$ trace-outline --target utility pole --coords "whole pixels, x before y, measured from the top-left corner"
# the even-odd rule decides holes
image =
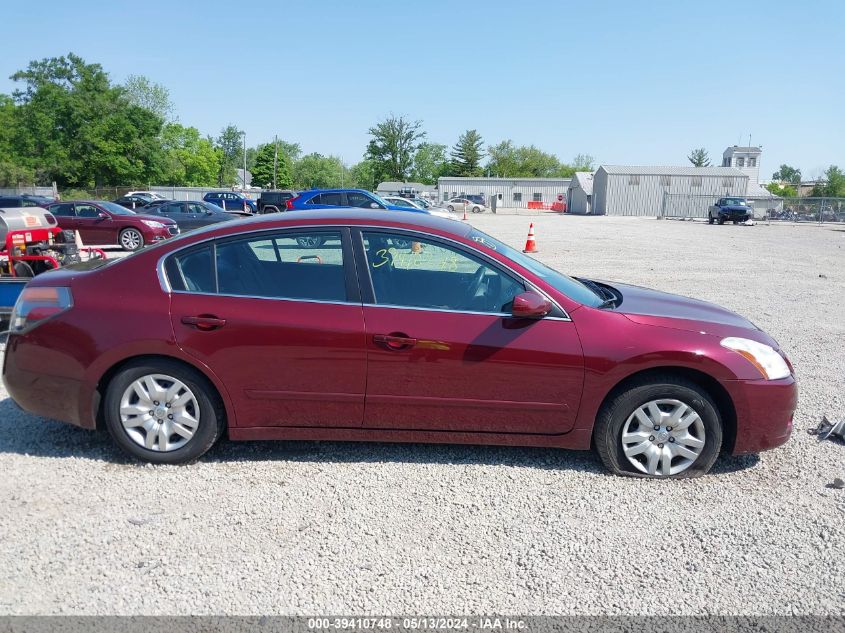
[[[277,187],[277,179],[278,157],[278,142],[277,135],[274,135],[274,148],[275,146],[274,155],[273,180],[273,189],[275,190]]]
[[[243,135],[243,179],[242,181],[243,185],[243,189],[246,190],[247,185],[246,181],[247,173],[246,167],[247,163],[246,152],[246,135],[244,130]]]

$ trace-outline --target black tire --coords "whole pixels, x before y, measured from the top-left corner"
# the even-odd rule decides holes
[[[16,277],[26,278],[30,278],[35,276],[35,272],[32,266],[28,263],[23,261],[19,261],[14,264],[14,269]]]
[[[715,224],[714,223],[714,217],[713,219],[712,215],[708,215],[708,223],[711,225]]]
[[[719,454],[723,436],[721,417],[718,409],[709,394],[696,384],[678,376],[667,374],[649,376],[631,384],[627,388],[611,397],[603,406],[598,415],[594,430],[594,442],[598,454],[607,469],[617,475],[650,478],[689,478],[701,476],[709,471]],[[682,472],[666,476],[650,475],[637,469],[625,454],[622,444],[622,432],[627,419],[642,405],[656,399],[673,399],[681,401],[694,409],[703,423],[705,444],[697,458]]]
[[[740,222],[736,220],[734,221],[733,222],[734,225],[738,225]]]
[[[122,230],[118,237],[118,242],[122,249],[131,252],[139,251],[144,245],[144,240],[143,236],[139,230],[131,227]],[[129,237],[134,236],[134,240]]]
[[[718,219],[718,224],[720,225],[724,225],[725,221],[725,218],[720,216]]]
[[[115,443],[121,450],[134,459],[157,464],[185,464],[196,460],[208,451],[225,432],[225,410],[217,392],[208,380],[199,371],[172,360],[164,359],[133,361],[125,366],[109,383],[104,401],[104,416],[106,428]],[[127,433],[120,420],[120,401],[126,389],[136,380],[149,374],[162,374],[179,380],[193,392],[199,406],[199,424],[192,438],[183,447],[167,452],[161,452],[148,449],[135,442]]]
[[[452,205],[448,205],[447,208],[448,211],[450,212],[454,212],[454,207]]]

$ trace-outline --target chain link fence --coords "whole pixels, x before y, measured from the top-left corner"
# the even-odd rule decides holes
[[[752,209],[753,219],[760,221],[780,222],[845,223],[845,198],[827,198],[817,197],[795,198],[763,197],[742,197]],[[711,210],[721,198],[727,196],[710,195],[672,194],[667,192],[663,195],[660,217],[670,219],[698,219],[707,220]]]

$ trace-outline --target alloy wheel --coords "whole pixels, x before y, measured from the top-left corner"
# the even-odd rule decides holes
[[[121,246],[128,250],[136,250],[141,246],[142,238],[139,232],[133,229],[127,229],[120,236]]]
[[[200,420],[200,408],[197,398],[188,386],[173,377],[162,374],[150,374],[137,379],[126,388],[120,400],[120,421],[128,437],[140,446],[152,451],[167,452],[178,450],[187,444],[193,437],[199,426]]]
[[[650,401],[638,407],[627,419],[622,429],[621,442],[624,454],[630,463],[640,472],[654,476],[666,476],[678,474],[688,469],[702,453],[706,441],[704,423],[698,412],[689,405],[677,399],[659,399]]]

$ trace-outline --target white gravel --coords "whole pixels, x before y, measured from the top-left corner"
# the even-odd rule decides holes
[[[777,338],[790,355],[802,384],[795,434],[786,446],[757,458],[721,458],[712,475],[692,481],[653,482],[609,476],[593,454],[556,450],[442,446],[292,442],[222,443],[198,464],[188,467],[151,467],[127,462],[104,436],[22,414],[0,389],[0,614],[303,614],[307,613],[718,614],[845,614],[845,491],[825,487],[836,477],[845,478],[845,446],[817,440],[806,433],[826,414],[831,420],[845,417],[845,232],[814,226],[722,226],[640,219],[488,216],[470,218],[478,227],[522,248],[530,219],[534,219],[541,259],[571,273],[646,285],[715,301],[747,316]]]

